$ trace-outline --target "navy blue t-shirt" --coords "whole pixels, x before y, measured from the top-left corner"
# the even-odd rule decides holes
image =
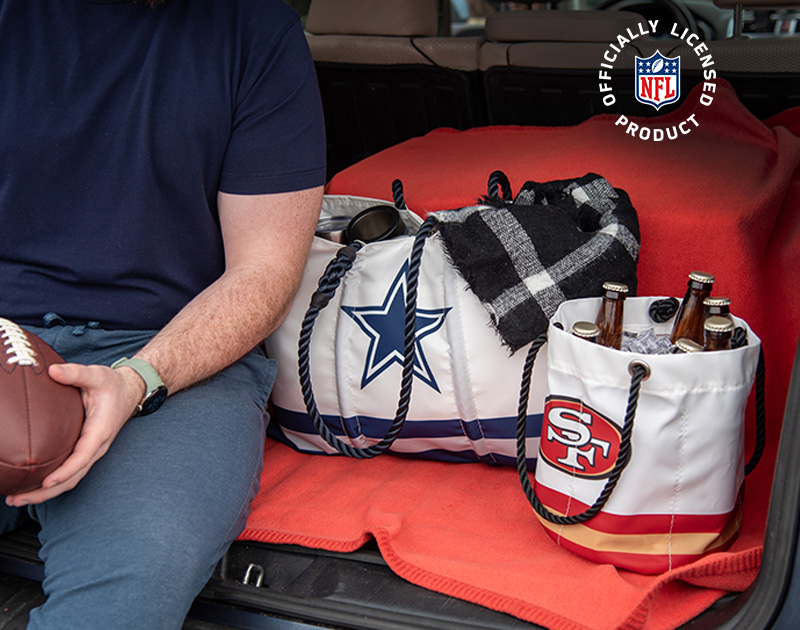
[[[171,0],[157,8],[128,0],[0,0],[0,315],[24,324],[41,325],[42,315],[52,310],[76,325],[97,319],[105,328],[154,329],[162,327],[184,305],[224,272],[224,260],[216,203],[217,192],[252,194],[284,192],[314,187],[325,183],[324,126],[314,70],[298,15],[281,0]]]

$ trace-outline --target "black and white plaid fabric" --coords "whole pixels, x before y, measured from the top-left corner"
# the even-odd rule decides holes
[[[560,303],[568,299],[601,295],[602,282],[610,280],[626,283],[632,296],[636,290],[636,269],[640,245],[640,236],[637,216],[626,192],[612,187],[605,179],[595,174],[589,174],[581,178],[543,183],[527,182],[512,203],[496,198],[484,198],[478,205],[433,213],[447,253],[472,290],[489,311],[492,321],[503,341],[514,352],[546,330],[548,321]]]

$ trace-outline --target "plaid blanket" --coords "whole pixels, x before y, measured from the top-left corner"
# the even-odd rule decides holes
[[[636,268],[640,244],[640,236],[637,216],[626,192],[612,187],[605,179],[595,174],[588,174],[578,179],[554,181],[546,183],[526,182],[512,203],[495,196],[481,199],[478,205],[433,213],[446,252],[469,286],[488,310],[493,324],[505,344],[513,352],[524,346],[546,330],[549,319],[560,303],[568,299],[600,295],[603,282],[610,280],[626,283],[632,296],[636,291]]]

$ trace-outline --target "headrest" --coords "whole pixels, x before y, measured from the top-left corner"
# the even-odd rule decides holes
[[[618,35],[625,35],[627,27],[635,34],[639,33],[638,24],[644,21],[640,15],[624,11],[592,11],[541,10],[539,11],[519,11],[497,12],[488,15],[486,19],[486,34],[489,39],[499,42],[604,42],[615,41]]]
[[[721,8],[732,9],[739,5],[745,8],[764,9],[769,9],[790,8],[795,7],[800,8],[800,0],[714,0],[714,4]]]
[[[437,19],[436,0],[311,0],[305,26],[307,32],[317,35],[335,34],[340,35],[364,35],[381,36],[432,37],[437,35]]]

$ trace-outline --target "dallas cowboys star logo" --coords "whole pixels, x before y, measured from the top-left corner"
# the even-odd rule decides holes
[[[342,310],[355,321],[358,326],[370,339],[361,382],[362,389],[394,363],[402,366],[404,361],[404,344],[405,299],[407,287],[408,261],[407,260],[392,282],[381,306],[341,306]],[[413,374],[436,391],[440,391],[426,358],[421,342],[426,337],[436,332],[443,326],[444,320],[451,307],[435,309],[416,309],[415,359]]]

